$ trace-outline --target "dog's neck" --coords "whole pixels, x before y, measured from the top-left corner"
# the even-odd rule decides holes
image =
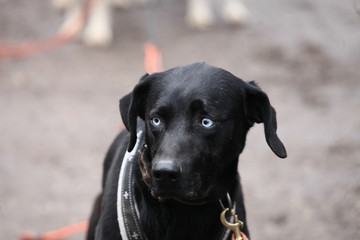
[[[136,200],[139,212],[142,229],[149,240],[157,239],[168,240],[201,239],[212,239],[222,230],[222,225],[219,219],[219,213],[221,210],[218,203],[209,203],[197,206],[184,204],[174,200],[167,200],[162,202],[152,197],[150,192],[146,188],[146,186],[136,186],[135,190]],[[214,219],[209,226],[209,219]],[[203,223],[207,221],[207,225]]]
[[[142,180],[142,176],[140,171],[136,170],[136,174],[135,197],[140,217],[141,227],[145,234],[148,240],[160,239],[165,240],[203,239],[222,239],[224,228],[220,220],[220,214],[222,210],[218,201],[214,201],[199,205],[188,205],[175,200],[167,200],[162,202],[152,196],[147,185]]]

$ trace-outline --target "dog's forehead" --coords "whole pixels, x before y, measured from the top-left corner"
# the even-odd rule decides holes
[[[230,105],[235,105],[231,102],[238,101],[242,93],[241,88],[238,83],[242,80],[237,78],[230,73],[222,69],[205,64],[198,63],[196,64],[188,65],[183,67],[179,67],[166,72],[162,76],[156,80],[156,84],[153,84],[149,99],[152,103],[151,106],[168,106],[174,103],[186,108],[190,106],[195,102],[198,104],[200,103],[204,106],[212,107],[210,109],[221,109],[220,111],[230,110]]]
[[[236,80],[234,76],[230,73],[222,69],[203,63],[196,63],[194,64],[178,67],[165,72],[159,81],[156,88],[159,95],[186,98],[191,97],[194,95],[199,95],[205,97],[215,98],[228,94],[234,90]]]

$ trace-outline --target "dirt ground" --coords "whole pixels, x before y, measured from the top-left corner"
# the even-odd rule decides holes
[[[224,68],[245,80],[256,80],[267,93],[278,114],[278,133],[288,150],[288,158],[284,160],[277,158],[266,145],[262,125],[255,126],[249,133],[246,149],[240,158],[239,167],[243,183],[250,231],[254,240],[301,239],[360,239],[360,17],[356,12],[357,0],[329,0],[323,1],[301,0],[245,0],[251,13],[249,23],[241,28],[228,27],[220,21],[211,30],[199,31],[189,29],[184,22],[185,2],[179,0],[163,1],[156,13],[158,17],[158,41],[163,53],[165,69],[199,60]],[[15,239],[23,231],[43,232],[88,219],[94,196],[99,192],[103,156],[118,130],[120,120],[118,101],[122,95],[129,92],[144,72],[142,46],[146,39],[143,9],[138,7],[123,11],[117,10],[115,17],[115,40],[111,48],[93,49],[74,41],[54,51],[31,58],[0,62],[0,239]],[[44,39],[55,33],[62,22],[61,14],[52,9],[48,1],[38,0],[0,0],[0,40],[7,41]],[[70,239],[84,239],[81,234]]]

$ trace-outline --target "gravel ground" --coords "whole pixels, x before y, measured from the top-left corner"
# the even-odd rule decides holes
[[[356,12],[357,0],[332,0],[322,1],[300,0],[269,0],[245,1],[251,13],[250,21],[245,27],[235,28],[220,22],[208,31],[193,31],[184,24],[185,5],[182,0],[163,1],[158,10],[158,38],[163,54],[165,68],[200,61],[224,68],[245,80],[256,80],[268,94],[278,113],[279,135],[288,149],[288,159],[277,159],[266,144],[261,124],[250,130],[246,149],[240,158],[239,167],[243,181],[250,229],[253,239],[360,239],[360,17]],[[0,62],[0,239],[16,239],[22,231],[44,232],[87,219],[95,196],[99,191],[103,156],[118,130],[119,123],[118,100],[133,87],[144,72],[142,46],[146,39],[143,10],[139,7],[115,12],[115,41],[111,47],[103,49],[90,49],[75,41],[54,51],[31,58]],[[0,40],[8,41],[45,39],[55,33],[62,22],[61,14],[52,9],[48,1],[38,0],[0,0]],[[81,234],[70,239],[84,239]]]

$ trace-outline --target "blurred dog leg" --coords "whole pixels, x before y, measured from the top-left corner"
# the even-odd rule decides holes
[[[89,14],[88,21],[83,33],[82,39],[85,44],[89,46],[93,46],[100,47],[107,46],[111,43],[113,39],[112,22],[112,3],[108,0],[99,0],[96,5]]]
[[[64,12],[64,19],[65,19],[61,27],[60,28],[60,32],[64,32],[62,31],[69,29],[78,28],[81,26],[74,26],[74,22],[76,24],[80,24],[80,22],[75,20],[80,17],[80,15],[83,8],[83,2],[80,0],[53,0],[52,2],[53,6],[59,10],[65,11]]]
[[[187,21],[189,25],[195,28],[200,29],[205,29],[209,27],[214,21],[214,18],[212,8],[211,0],[188,0],[187,5],[186,21]]]
[[[223,3],[222,15],[225,21],[230,24],[239,25],[246,23],[249,14],[248,10],[242,2],[242,0],[220,0],[224,2]]]

